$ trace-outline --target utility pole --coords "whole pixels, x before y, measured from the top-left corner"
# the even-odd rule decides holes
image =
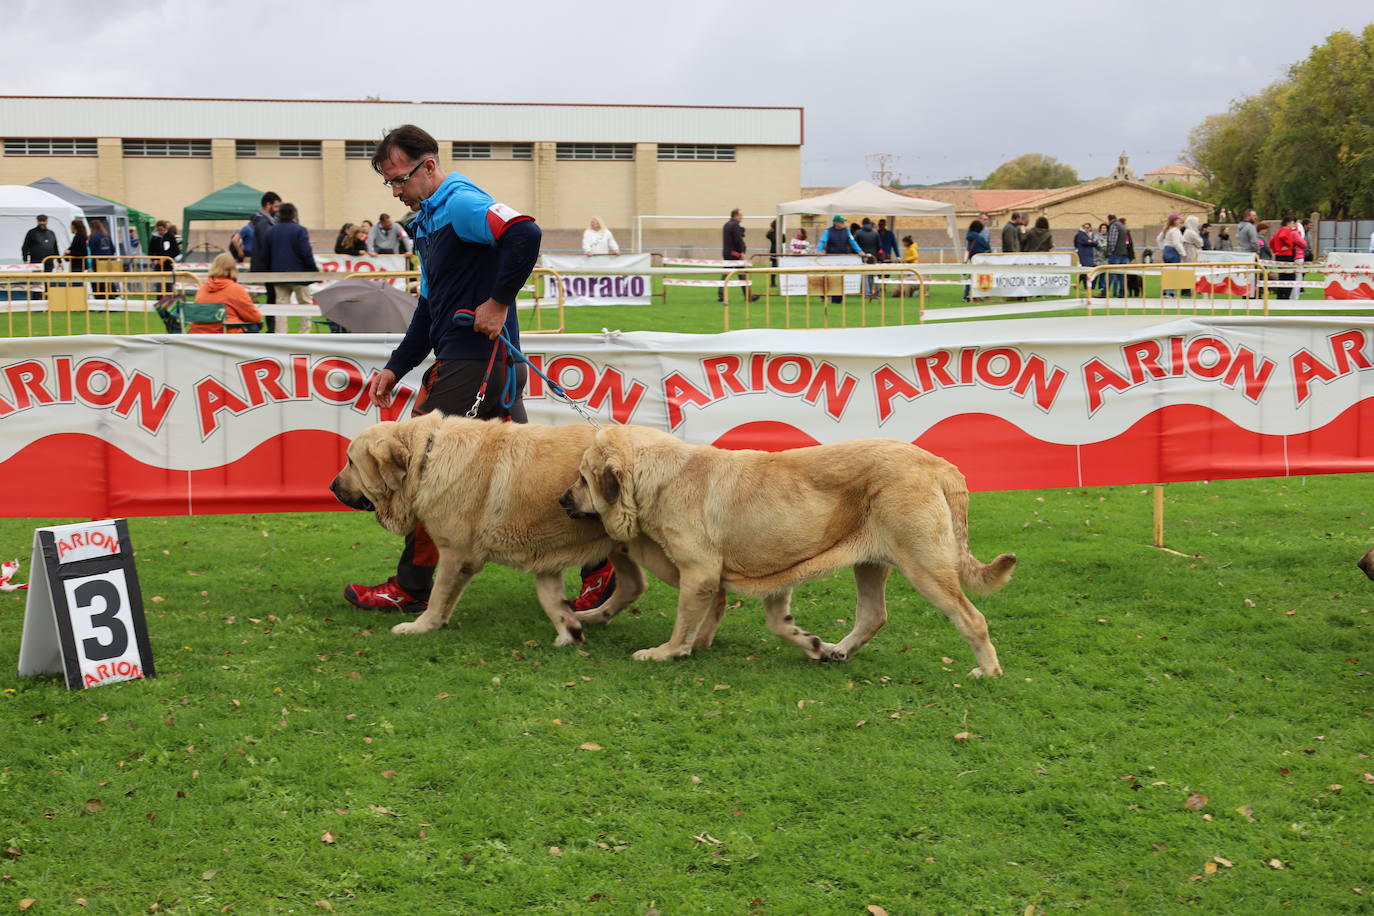
[[[899,163],[900,157],[893,154],[883,153],[870,154],[865,157],[871,165],[871,176],[875,184],[884,188],[901,179],[901,174],[891,167]]]

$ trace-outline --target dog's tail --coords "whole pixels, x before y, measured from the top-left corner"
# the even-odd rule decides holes
[[[991,563],[985,564],[972,555],[968,545],[968,514],[969,494],[962,474],[955,471],[942,481],[942,486],[949,510],[958,548],[961,552],[959,563],[959,573],[961,582],[965,588],[978,594],[990,594],[1004,587],[1012,578],[1017,560],[1015,554],[1004,553],[995,558]]]

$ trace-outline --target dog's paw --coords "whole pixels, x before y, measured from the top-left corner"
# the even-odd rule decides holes
[[[977,678],[987,677],[994,678],[1001,677],[1003,673],[1002,669],[998,667],[990,671],[986,671],[981,667],[974,667],[969,673],[970,677]]]
[[[395,634],[418,634],[430,632],[431,628],[422,625],[417,621],[409,621],[397,624],[391,628],[391,632]]]
[[[582,629],[578,628],[575,632],[561,633],[556,637],[554,645],[557,647],[562,647],[577,644],[585,641]]]
[[[818,660],[822,662],[845,662],[848,658],[848,654],[836,644],[832,644],[824,643],[821,648]]]
[[[676,658],[685,658],[690,652],[677,653],[666,645],[640,650],[633,653],[633,659],[637,661],[667,661]]]

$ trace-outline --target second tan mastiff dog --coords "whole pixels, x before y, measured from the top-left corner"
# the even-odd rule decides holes
[[[662,645],[634,653],[637,660],[660,660],[689,656],[694,644],[708,644],[720,615],[714,609],[721,589],[763,597],[769,629],[816,661],[843,660],[852,656],[886,623],[885,585],[892,566],[897,566],[916,589],[950,618],[977,658],[972,676],[1000,676],[1002,671],[982,614],[966,597],[961,586],[986,594],[1008,583],[1017,559],[1005,553],[985,565],[969,553],[967,533],[968,493],[963,475],[950,463],[915,446],[893,440],[871,439],[777,452],[729,450],[687,444],[671,435],[648,427],[622,426],[600,430],[582,460],[576,481],[560,500],[568,513],[598,514],[610,536],[624,544],[643,536],[659,544],[679,573],[679,607],[672,637]],[[853,567],[859,591],[853,629],[839,644],[830,644],[796,626],[789,608],[793,586],[844,567]]]

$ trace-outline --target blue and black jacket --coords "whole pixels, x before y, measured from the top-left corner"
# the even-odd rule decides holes
[[[474,310],[489,298],[509,306],[504,330],[512,345],[519,349],[519,330],[515,298],[537,262],[542,232],[532,218],[497,202],[464,175],[451,172],[429,198],[425,199],[409,228],[421,263],[419,303],[407,332],[385,366],[399,378],[421,363],[432,351],[438,360],[487,359],[492,352],[493,342],[455,318],[459,310]]]

